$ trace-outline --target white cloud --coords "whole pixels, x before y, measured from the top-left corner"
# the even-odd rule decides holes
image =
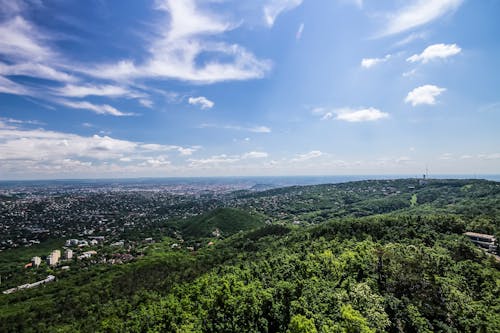
[[[264,7],[263,12],[264,10],[264,17],[266,22],[269,27],[273,26],[276,19],[282,12],[294,9],[302,4],[302,0],[270,0]]]
[[[28,89],[21,85],[9,79],[2,76],[0,76],[0,93],[12,94],[17,95],[30,95],[30,91]]]
[[[200,106],[201,109],[209,109],[213,107],[215,103],[212,101],[203,96],[198,96],[200,97],[189,97],[188,102],[189,104],[194,105]]]
[[[208,13],[204,13],[196,6],[196,2],[192,0],[176,1],[162,0],[164,1],[157,1],[157,9],[169,12],[171,16],[170,29],[168,32],[168,39],[172,40],[181,39],[197,35],[208,35],[221,33],[231,28],[231,24],[222,22]]]
[[[500,153],[491,153],[487,154],[480,154],[478,155],[478,159],[485,160],[487,160],[500,159]]]
[[[425,85],[416,88],[409,92],[405,99],[405,103],[410,103],[414,106],[425,104],[432,105],[436,104],[436,97],[440,95],[443,92],[447,89],[432,85]]]
[[[141,105],[148,108],[152,108],[154,103],[153,102],[152,100],[146,98],[142,98],[138,100]]]
[[[402,73],[403,78],[404,77],[412,77],[416,75],[417,71],[416,69],[412,69],[410,70]]]
[[[462,4],[463,0],[414,0],[411,4],[403,8],[394,14],[393,14],[388,17],[388,23],[380,35],[383,36],[395,34],[423,25],[428,23],[446,14],[454,11]]]
[[[120,86],[110,85],[77,85],[69,84],[62,87],[54,89],[55,94],[67,97],[78,97],[80,98],[90,96],[103,96],[107,97],[130,96],[134,96],[136,95],[126,88]]]
[[[238,156],[229,156],[225,154],[220,154],[222,155],[217,155],[204,159],[189,159],[188,162],[190,162],[189,166],[192,167],[202,167],[222,164],[233,163],[240,161],[242,159]]]
[[[365,68],[370,68],[378,64],[385,62],[389,60],[391,56],[390,54],[389,54],[382,58],[363,58],[361,62],[361,66]]]
[[[225,154],[215,155],[207,158],[195,159],[188,159],[189,167],[194,168],[208,168],[217,167],[221,165],[233,164],[247,160],[260,159],[268,157],[268,153],[264,152],[256,151],[252,151],[239,155],[229,155]]]
[[[408,44],[416,40],[420,39],[424,39],[428,36],[427,32],[420,32],[418,33],[412,33],[410,34],[406,37],[399,41],[395,43],[395,47],[396,46],[400,47]]]
[[[454,159],[454,155],[451,153],[444,153],[438,158],[441,160],[449,160]]]
[[[116,139],[106,136],[94,135],[90,137],[86,137],[72,134],[50,131],[41,129],[31,130],[16,129],[4,129],[0,130],[0,160],[33,160],[38,161],[52,159],[59,159],[81,157],[92,159],[103,160],[123,157],[124,154],[138,153],[148,151],[143,144],[129,141]]]
[[[98,175],[104,172],[119,172],[132,173],[140,171],[146,171],[150,168],[166,167],[171,164],[166,152],[175,151],[181,156],[189,155],[200,148],[199,146],[190,147],[136,142],[114,138],[104,135],[83,136],[74,134],[38,129],[25,129],[14,126],[4,126],[0,119],[0,163],[2,167],[2,176],[6,177],[10,175],[19,174],[24,177],[29,174],[35,174],[39,176],[66,174],[73,171],[75,175],[90,174]],[[18,121],[14,119],[8,119],[11,124],[24,124],[28,121]],[[127,162],[127,168],[122,164]]]
[[[341,120],[351,122],[356,122],[375,121],[381,119],[388,118],[389,114],[372,107],[368,108],[343,108],[330,110],[322,107],[318,107],[311,110],[312,114],[320,116],[322,120],[326,120],[331,119]]]
[[[217,128],[233,130],[242,131],[246,131],[256,133],[271,133],[271,128],[270,128],[266,126],[257,126],[247,127],[235,125],[223,125],[207,124],[203,124],[199,126],[201,127],[199,128]]]
[[[0,121],[1,121],[12,124],[21,125],[19,124],[32,125],[36,125],[40,126],[41,125],[45,125],[44,123],[37,120],[22,120],[10,118],[0,117]]]
[[[334,110],[336,114],[336,118],[334,119],[341,120],[351,122],[356,122],[375,121],[389,117],[389,114],[372,107],[368,108],[363,108],[357,109],[345,108]]]
[[[230,44],[212,40],[209,36],[218,35],[233,29],[236,25],[226,22],[209,12],[201,10],[193,0],[176,1],[172,0],[158,1],[157,9],[168,12],[170,19],[158,26],[158,33],[148,49],[150,57],[141,63],[137,63],[132,60],[121,60],[112,64],[97,65],[93,68],[79,68],[78,70],[94,77],[117,80],[140,78],[174,79],[201,83],[209,83],[234,80],[245,80],[261,78],[271,69],[271,62],[267,60],[259,60],[254,55],[238,44]],[[210,57],[202,66],[197,61],[202,54]],[[224,57],[224,61],[219,60]]]
[[[138,164],[141,166],[150,166],[154,168],[168,166],[172,163],[165,158],[166,157],[160,157],[158,158],[150,158],[145,161],[145,162]]]
[[[296,39],[299,40],[303,37],[302,36],[304,28],[304,23],[301,23],[299,26],[299,27],[296,33]]]
[[[0,24],[0,46],[0,53],[14,59],[23,59],[33,61],[37,61],[47,59],[55,56],[51,49],[45,46],[42,41],[45,38],[32,25],[20,16],[15,16],[15,17]]]
[[[242,157],[244,159],[249,159],[262,158],[266,158],[268,157],[268,153],[264,152],[254,151],[243,154]]]
[[[455,44],[444,44],[436,44],[428,46],[421,54],[416,54],[406,59],[409,62],[419,62],[426,63],[433,59],[442,58],[442,59],[459,54],[462,49]]]
[[[56,102],[67,107],[77,109],[83,109],[92,111],[98,114],[106,115],[119,116],[130,116],[135,114],[129,113],[122,112],[111,106],[107,104],[98,105],[85,101],[73,101],[60,99],[56,101]]]
[[[9,75],[20,75],[33,77],[63,82],[74,82],[79,80],[73,76],[59,70],[53,68],[45,64],[37,63],[24,62],[10,65],[0,62],[0,74],[8,76]]]
[[[193,154],[194,152],[198,151],[201,147],[202,146],[185,147],[171,146],[178,151],[181,156],[189,156]]]
[[[301,162],[312,159],[317,158],[325,154],[318,150],[314,150],[304,154],[297,154],[295,158],[291,159],[291,162]]]
[[[263,126],[254,126],[256,127],[242,128],[243,130],[247,130],[251,132],[258,133],[271,133],[271,129],[269,127]]]
[[[333,112],[326,112],[322,117],[321,119],[323,120],[327,120],[333,118],[334,116]]]

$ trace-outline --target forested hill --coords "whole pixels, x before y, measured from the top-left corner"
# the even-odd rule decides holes
[[[500,183],[492,181],[469,179],[451,180],[431,179],[398,179],[396,180],[373,180],[309,186],[295,186],[254,193],[244,193],[234,200],[233,205],[247,209],[256,210],[275,220],[290,222],[301,222],[305,224],[318,224],[333,218],[346,217],[358,217],[389,213],[418,215],[453,214],[464,217],[469,222],[475,221],[475,228],[482,232],[493,233],[498,229],[498,219],[500,215]]]
[[[393,181],[371,181],[277,189],[263,192],[234,194],[220,201],[220,206],[231,206],[239,209],[217,209],[192,220],[200,234],[190,233],[201,245],[193,250],[186,247],[172,247],[183,233],[189,233],[188,224],[175,224],[175,233],[144,249],[142,258],[123,265],[95,264],[57,274],[56,281],[43,287],[0,296],[0,332],[347,332],[497,332],[500,325],[500,266],[494,257],[477,248],[462,233],[469,230],[498,234],[500,227],[500,183],[475,180],[397,180]],[[222,226],[231,227],[232,236],[216,237],[206,233]],[[247,230],[242,227],[239,218],[256,224]]]

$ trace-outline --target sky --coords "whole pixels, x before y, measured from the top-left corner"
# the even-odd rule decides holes
[[[423,174],[427,168],[430,174],[500,174],[500,19],[500,0],[253,0],[155,0],[151,1],[115,0],[0,0],[0,179],[35,179],[212,176]]]

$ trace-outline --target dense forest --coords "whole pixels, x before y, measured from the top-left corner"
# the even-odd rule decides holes
[[[260,192],[242,192],[233,194],[216,209],[186,220],[172,221],[162,240],[145,248],[143,256],[127,264],[85,266],[58,273],[56,281],[38,288],[0,296],[0,331],[5,332],[379,332],[498,332],[500,325],[500,264],[498,258],[476,247],[463,233],[471,231],[500,235],[500,183],[479,180],[399,180],[395,181],[366,181],[341,184],[283,188]],[[20,249],[0,253],[0,264],[4,265],[16,254]],[[195,245],[192,249],[171,247],[183,235],[187,245]]]

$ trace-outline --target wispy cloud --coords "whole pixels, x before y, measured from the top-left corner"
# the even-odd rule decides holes
[[[324,153],[318,150],[314,150],[307,153],[297,155],[289,161],[293,162],[301,162],[312,159],[317,158],[324,155]]]
[[[119,116],[127,116],[136,115],[133,113],[129,113],[120,111],[113,107],[107,104],[100,105],[85,101],[74,101],[62,99],[59,99],[55,101],[62,105],[66,106],[70,108],[79,109],[89,110],[94,112],[98,114],[106,115]]]
[[[488,160],[500,159],[500,153],[491,153],[487,154],[479,154],[477,159]]]
[[[402,76],[405,77],[412,77],[416,75],[417,73],[417,69],[413,68],[415,69],[412,69],[408,71],[402,73]]]
[[[198,96],[200,97],[189,97],[188,102],[189,104],[199,106],[202,110],[204,109],[208,109],[212,108],[215,104],[214,102],[210,100],[203,96]]]
[[[426,63],[434,59],[438,59],[438,58],[442,59],[450,57],[459,54],[462,49],[455,44],[444,44],[436,44],[428,46],[421,54],[415,54],[408,58],[407,59],[408,62],[419,62]]]
[[[352,122],[364,122],[375,121],[389,117],[389,114],[372,107],[368,108],[351,108],[348,107],[344,108],[335,109],[319,108],[315,108],[311,111],[314,115],[321,116],[322,120],[334,119],[343,121]]]
[[[369,68],[373,67],[378,64],[385,62],[389,60],[391,56],[392,55],[388,54],[385,57],[381,58],[363,58],[361,62],[361,66],[365,68]]]
[[[463,0],[414,0],[411,4],[401,9],[395,13],[389,15],[387,24],[378,36],[385,36],[399,33],[424,25],[458,9],[461,4],[462,4]]]
[[[37,120],[22,120],[10,118],[0,117],[0,121],[11,124],[20,125],[34,125],[41,126],[46,124],[42,122]]]
[[[262,158],[266,158],[269,156],[267,152],[256,151],[252,151],[244,154],[242,156],[243,159],[251,159]]]
[[[61,82],[75,82],[79,80],[76,77],[42,63],[26,62],[11,64],[10,65],[0,62],[0,75],[10,76],[11,75],[20,75],[44,79]]]
[[[494,102],[496,103],[491,103],[483,105],[478,109],[478,112],[493,112],[500,111],[500,102]]]
[[[15,16],[15,17],[0,24],[0,36],[3,36],[0,40],[0,53],[15,60],[22,59],[26,59],[38,61],[57,56],[50,48],[44,45],[43,40],[45,36],[41,35],[30,23],[20,16]]]
[[[410,103],[414,106],[426,104],[428,105],[432,105],[436,104],[436,97],[440,95],[443,92],[447,89],[432,85],[425,85],[416,88],[409,92],[405,99],[405,103]]]
[[[299,40],[303,37],[302,36],[304,29],[304,23],[301,23],[299,26],[299,27],[296,33],[296,39]]]
[[[301,5],[303,0],[270,0],[264,7],[263,11],[265,20],[268,26],[272,27],[274,24],[276,19],[281,13],[295,8]]]
[[[423,39],[424,39],[427,37],[428,33],[426,32],[420,32],[418,33],[412,33],[410,34],[406,37],[395,43],[395,47],[396,46],[400,47],[408,44],[416,40]]]
[[[17,95],[30,95],[30,93],[28,89],[21,85],[5,77],[1,76],[0,77],[0,93],[12,94]]]
[[[256,133],[271,133],[271,128],[270,128],[266,126],[250,126],[250,127],[235,125],[225,125],[207,124],[203,124],[198,127],[203,128],[216,128],[232,130],[240,131],[244,131]]]
[[[451,153],[443,153],[443,155],[442,153],[440,157],[439,155],[439,159],[442,160],[449,160],[454,159],[454,155]]]
[[[133,97],[137,96],[137,94],[124,87],[113,85],[77,85],[69,84],[62,87],[57,88],[53,89],[54,93],[61,96],[70,97],[74,97],[81,98],[89,96],[114,97],[124,96]]]
[[[218,166],[222,164],[231,164],[244,161],[243,160],[268,158],[268,153],[264,152],[256,151],[252,151],[239,155],[226,155],[228,154],[215,155],[207,158],[195,159],[190,159],[188,160],[190,167],[213,167]]]
[[[170,79],[202,83],[209,83],[236,80],[245,80],[261,78],[271,69],[271,61],[257,59],[253,54],[240,45],[236,44],[230,44],[210,39],[211,36],[223,34],[237,26],[209,12],[201,10],[193,0],[178,1],[170,0],[157,1],[157,9],[168,14],[169,18],[156,27],[158,31],[148,50],[150,56],[141,62],[125,59],[109,64],[105,64],[88,67],[79,67],[80,71],[95,77],[116,80],[143,78]],[[202,65],[198,64],[197,59],[202,55],[213,57]],[[230,60],[220,61],[221,56]]]
[[[375,121],[389,117],[389,114],[372,107],[368,108],[362,108],[358,109],[344,108],[335,110],[336,115],[336,119],[345,121],[350,122],[360,122]]]

